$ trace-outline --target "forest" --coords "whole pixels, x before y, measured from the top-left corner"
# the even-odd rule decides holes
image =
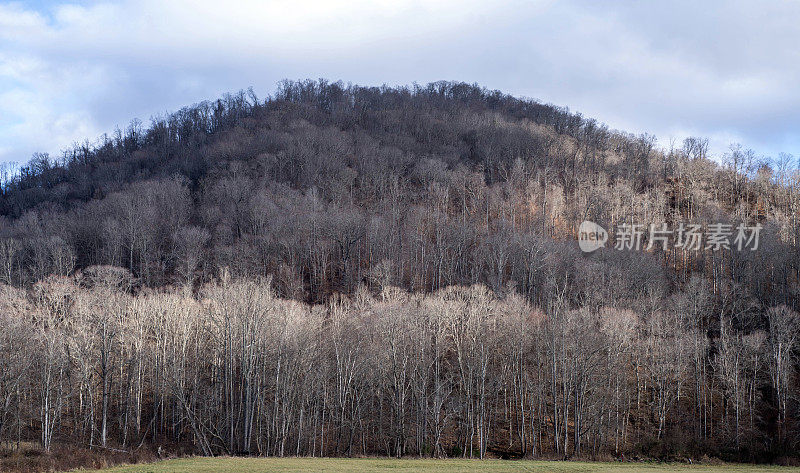
[[[717,458],[736,461],[774,462],[800,457],[800,316],[798,312],[800,173],[793,155],[766,158],[735,144],[722,156],[711,156],[708,139],[697,137],[664,144],[651,135],[630,135],[566,109],[463,83],[442,82],[406,87],[364,87],[309,80],[282,82],[274,95],[261,100],[250,90],[192,106],[75,146],[54,157],[41,153],[0,180],[0,445],[10,450],[34,441],[46,452],[63,447],[132,452],[155,450],[205,455],[412,456],[486,458]],[[759,247],[754,251],[651,245],[625,252],[609,247],[584,255],[575,241],[579,225],[587,219],[610,229],[623,225],[761,225]]]

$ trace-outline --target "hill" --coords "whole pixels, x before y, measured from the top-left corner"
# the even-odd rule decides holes
[[[40,154],[3,185],[0,200],[0,322],[0,442],[38,439],[46,451],[61,444],[130,450],[163,446],[176,452],[275,455],[593,456],[626,453],[668,458],[706,454],[736,460],[769,461],[798,454],[798,399],[798,174],[785,157],[773,165],[734,145],[722,164],[709,159],[707,140],[690,137],[678,147],[661,149],[652,135],[629,136],[564,109],[456,82],[406,88],[365,88],[321,81],[284,82],[275,96],[261,101],[250,91],[189,107],[144,127],[136,123],[93,146],[76,146],[56,161]],[[581,223],[588,220],[609,230],[606,248],[584,254],[576,240]],[[691,227],[704,234],[697,247],[685,244]]]
[[[337,292],[351,293],[359,284],[376,279],[413,290],[428,291],[454,284],[484,283],[497,291],[509,283],[540,304],[547,281],[567,281],[575,294],[596,292],[577,271],[583,264],[572,241],[581,220],[592,220],[607,228],[628,221],[644,225],[666,223],[759,222],[766,227],[758,253],[662,252],[597,258],[598,273],[621,280],[603,285],[627,292],[641,289],[641,281],[656,278],[666,291],[680,287],[697,274],[721,290],[743,291],[764,305],[797,304],[791,284],[796,278],[796,175],[756,160],[751,152],[735,149],[723,167],[708,159],[706,141],[688,138],[681,149],[657,150],[654,136],[627,136],[566,110],[458,83],[437,83],[415,88],[364,88],[310,81],[284,84],[275,96],[263,102],[246,92],[190,107],[154,122],[145,130],[138,122],[95,145],[72,148],[58,161],[39,154],[4,186],[0,200],[3,280],[18,285],[98,264],[128,267],[145,285],[192,284],[208,280],[226,267],[235,275],[273,275],[281,295],[320,302]]]

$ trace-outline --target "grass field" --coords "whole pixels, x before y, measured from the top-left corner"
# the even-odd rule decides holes
[[[741,465],[710,466],[706,465],[613,463],[482,460],[429,460],[298,458],[193,458],[164,461],[156,464],[122,466],[98,471],[105,473],[216,473],[236,472],[249,473],[284,472],[372,472],[377,473],[390,472],[394,473],[409,472],[499,472],[552,472],[556,473],[657,472],[800,472],[800,468]]]

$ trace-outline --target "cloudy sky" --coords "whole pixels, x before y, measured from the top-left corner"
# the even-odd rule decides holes
[[[55,153],[74,142],[95,139],[137,117],[147,124],[152,116],[251,86],[260,97],[273,92],[279,79],[324,78],[364,85],[425,83],[441,79],[465,81],[512,94],[569,107],[623,131],[655,133],[662,147],[691,134],[709,137],[715,154],[722,155],[730,142],[738,142],[766,157],[784,151],[800,157],[800,2],[716,2],[701,0],[670,2],[519,1],[488,2],[481,0],[409,1],[318,0],[220,2],[211,0],[61,1],[0,2],[0,162],[26,162],[34,151]]]

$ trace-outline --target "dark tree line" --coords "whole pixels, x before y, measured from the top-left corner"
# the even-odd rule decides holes
[[[735,145],[720,164],[709,158],[707,141],[693,137],[665,151],[651,135],[629,136],[567,110],[463,84],[443,82],[408,88],[364,88],[320,81],[284,82],[275,96],[261,101],[250,91],[189,107],[143,127],[138,121],[93,145],[79,144],[56,159],[39,154],[3,183],[0,203],[0,280],[8,286],[4,318],[22,334],[37,334],[36,354],[53,358],[7,358],[9,376],[1,381],[0,441],[37,436],[46,447],[58,440],[121,445],[188,441],[201,453],[454,455],[583,455],[636,451],[657,455],[706,453],[741,459],[767,459],[796,454],[798,407],[797,353],[799,176],[790,155],[768,162]],[[763,228],[758,251],[660,249],[582,254],[573,239],[583,219],[614,229],[622,223],[761,224]],[[124,348],[118,337],[134,324],[156,323],[144,315],[147,304],[166,304],[177,312],[159,316],[158,326],[138,327],[139,345]],[[305,362],[323,370],[304,386],[290,384]],[[187,371],[167,372],[174,360],[149,360],[180,348]],[[86,314],[118,315],[119,321],[90,320],[78,331],[78,299]],[[74,336],[98,351],[78,366]],[[291,311],[299,339],[284,340],[287,321],[273,318]],[[245,289],[261,294],[240,311],[235,293]],[[88,275],[110,272],[127,283],[94,283]],[[246,332],[260,339],[244,348],[230,345]],[[118,305],[107,311],[99,291],[110,291]],[[303,356],[280,344],[310,344]],[[27,376],[31,370],[48,374],[46,380]],[[244,282],[270,277],[271,285]],[[473,297],[486,309],[476,316]]]

